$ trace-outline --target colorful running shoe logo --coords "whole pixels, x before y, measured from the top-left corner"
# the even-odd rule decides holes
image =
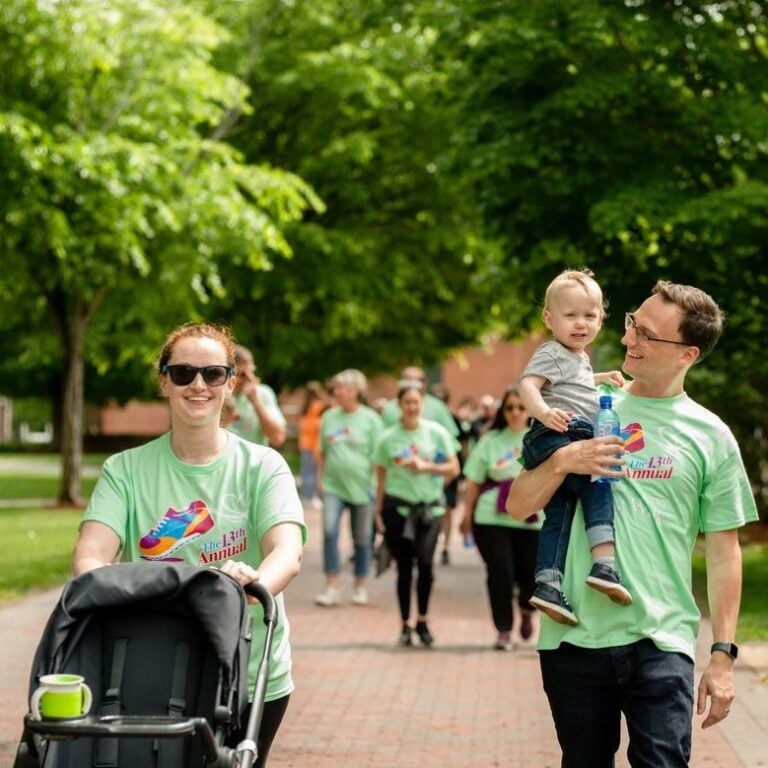
[[[198,500],[192,502],[186,510],[180,511],[169,508],[164,515],[155,525],[150,532],[141,538],[139,545],[142,558],[152,560],[167,558],[172,553],[192,540],[208,532],[214,527],[215,523],[205,503]]]
[[[419,454],[418,446],[415,443],[396,451],[393,460],[395,465],[410,464],[415,457]]]
[[[515,459],[515,450],[508,450],[503,452],[501,456],[494,462],[494,469],[504,469],[508,467],[512,464]]]
[[[350,434],[350,428],[345,426],[339,428],[332,433],[328,435],[327,439],[329,444],[334,444],[340,442],[342,442],[348,438]]]

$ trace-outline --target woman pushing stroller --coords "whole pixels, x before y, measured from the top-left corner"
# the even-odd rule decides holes
[[[159,388],[170,409],[170,431],[145,445],[116,454],[105,463],[83,519],[73,558],[74,576],[116,561],[182,561],[193,565],[218,567],[244,585],[257,580],[277,597],[278,619],[270,660],[270,674],[258,740],[258,766],[264,766],[272,742],[286,710],[293,688],[288,625],[280,593],[300,570],[306,531],[302,507],[291,471],[279,452],[241,439],[221,426],[222,409],[236,387],[235,344],[227,329],[211,324],[186,324],[172,331],[165,342],[158,365]],[[254,622],[254,638],[248,685],[251,692],[259,660],[261,622]],[[236,745],[244,733],[232,732],[227,743]],[[244,712],[241,721],[247,724],[249,712]]]

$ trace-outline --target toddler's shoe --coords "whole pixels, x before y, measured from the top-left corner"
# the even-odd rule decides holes
[[[626,606],[632,604],[632,598],[630,593],[623,585],[617,571],[609,566],[601,563],[594,563],[588,576],[586,582],[590,587],[606,595],[615,603]]]
[[[530,600],[530,604],[548,616],[557,623],[575,626],[579,623],[567,599],[562,592],[549,584],[542,583],[538,583]]]

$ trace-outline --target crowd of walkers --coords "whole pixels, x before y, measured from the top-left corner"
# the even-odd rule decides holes
[[[533,636],[533,610],[528,603],[533,591],[538,532],[543,521],[537,513],[520,522],[506,514],[504,506],[511,483],[521,470],[522,440],[528,429],[528,415],[514,385],[498,395],[485,394],[477,401],[465,396],[452,411],[449,391],[439,382],[428,387],[424,369],[411,365],[402,369],[395,398],[367,403],[367,377],[357,369],[346,369],[333,376],[326,386],[316,380],[307,383],[297,419],[297,444],[299,455],[298,492],[305,505],[321,510],[325,586],[315,597],[316,605],[330,609],[346,600],[359,607],[369,602],[367,584],[377,551],[395,566],[400,646],[432,645],[435,640],[427,623],[437,550],[440,543],[439,563],[450,566],[453,534],[458,530],[484,561],[491,618],[496,631],[494,648],[511,651],[514,604],[520,610],[519,634],[524,641]],[[235,363],[241,373],[231,397],[223,409],[222,423],[231,431],[254,443],[282,448],[287,435],[287,422],[273,390],[258,379],[253,354],[237,345]],[[346,516],[353,552],[340,553],[340,537]],[[346,595],[341,583],[344,570],[352,570],[352,588]]]
[[[299,419],[300,491],[305,503],[316,504],[322,509],[324,588],[315,598],[316,605],[329,609],[347,600],[354,606],[368,604],[367,580],[371,573],[375,550],[394,564],[397,606],[400,622],[397,644],[432,646],[434,639],[428,622],[435,564],[451,565],[452,534],[459,529],[468,545],[475,547],[484,564],[491,618],[496,631],[494,648],[511,651],[515,604],[520,612],[520,638],[528,640],[534,631],[533,610],[528,602],[534,589],[534,572],[540,515],[518,522],[503,511],[510,485],[521,469],[522,439],[528,428],[528,417],[514,385],[498,396],[486,395],[478,402],[466,397],[451,411],[449,393],[440,383],[428,387],[423,369],[410,365],[402,370],[395,398],[369,407],[366,403],[367,379],[358,369],[342,370],[330,380],[326,394],[317,382],[311,382]],[[346,514],[353,548],[351,555],[352,585],[346,595],[341,582],[349,560],[340,552],[339,541]],[[307,442],[310,432],[316,443]]]

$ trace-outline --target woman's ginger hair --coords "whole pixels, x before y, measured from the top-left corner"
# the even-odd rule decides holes
[[[178,342],[186,338],[209,338],[220,343],[225,350],[226,364],[231,367],[235,367],[235,341],[229,328],[212,323],[201,323],[191,322],[182,325],[170,332],[163,346],[158,363],[158,371],[169,362],[173,349]]]

